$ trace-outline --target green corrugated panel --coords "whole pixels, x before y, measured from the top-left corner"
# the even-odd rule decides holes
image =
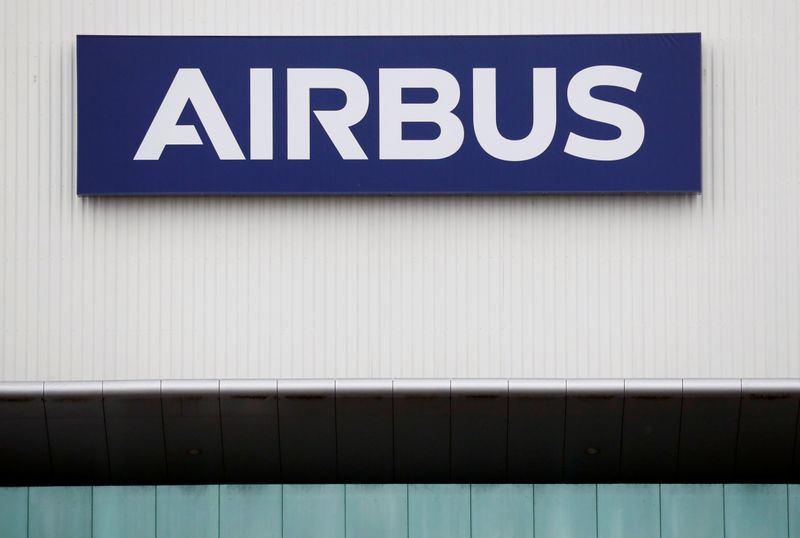
[[[598,506],[597,511],[599,538],[660,538],[660,509],[659,486],[655,484],[603,484],[598,486],[597,495]]]
[[[461,484],[443,485],[412,484],[408,486],[409,506],[409,538],[470,538],[470,486]]]
[[[345,489],[343,485],[285,485],[283,493],[284,538],[345,538]]]
[[[29,538],[91,538],[92,522],[92,487],[44,487],[30,489],[29,514]]]
[[[157,486],[156,499],[157,538],[218,538],[219,524],[219,486],[210,485],[208,486]]]
[[[725,486],[725,508],[726,538],[784,538],[788,537],[787,489],[786,485],[755,485],[735,484]]]
[[[282,489],[280,485],[222,485],[220,489],[220,538],[281,538],[282,526]]]
[[[28,488],[0,488],[0,531],[3,538],[27,538],[28,510]]]
[[[661,485],[652,485],[560,485],[387,485],[197,486],[111,487],[0,488],[0,538],[430,538],[679,538],[800,538],[800,485]]]
[[[721,485],[709,485],[663,484],[661,488],[661,512],[662,538],[724,538],[724,528],[723,489]]]
[[[508,484],[506,485],[473,485],[471,496],[472,538],[534,538],[533,491],[533,485]]]
[[[389,485],[346,485],[346,538],[407,538],[408,509],[407,500],[408,490],[406,485],[387,484]]]
[[[596,485],[547,484],[534,486],[535,532],[535,538],[596,538],[597,534],[596,503]]]
[[[788,505],[788,515],[790,532],[789,533],[789,538],[800,538],[800,485],[792,484],[788,486]]]
[[[154,538],[156,534],[156,490],[154,486],[139,486],[135,487],[94,487],[93,502],[93,538]]]

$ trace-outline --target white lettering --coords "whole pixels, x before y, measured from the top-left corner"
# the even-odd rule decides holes
[[[178,71],[151,124],[135,155],[133,160],[158,160],[167,145],[202,145],[202,141],[194,125],[178,125],[179,117],[190,100],[201,123],[221,160],[244,160],[245,158],[207,83],[199,69],[191,68],[183,68]]]
[[[473,72],[473,118],[475,135],[480,145],[490,155],[503,161],[522,161],[532,159],[542,154],[549,146],[554,136],[556,127],[556,68],[533,68],[533,126],[529,134],[524,138],[510,141],[499,133],[497,125],[496,70],[492,68],[475,68]]]
[[[458,117],[452,112],[460,98],[460,88],[457,80],[449,72],[439,69],[414,69],[393,68],[379,70],[379,151],[381,159],[443,159],[455,153],[462,145],[464,138],[464,128]],[[402,138],[402,123],[419,122],[434,123],[439,126],[440,132],[437,138],[430,140],[406,140]],[[402,103],[402,88],[434,88],[439,96],[434,103]]]
[[[310,90],[315,89],[339,89],[345,93],[346,103],[341,110],[314,110],[315,115],[343,159],[352,160],[365,160],[367,156],[349,128],[358,123],[366,114],[369,104],[369,96],[367,86],[359,76],[351,71],[343,69],[319,68],[287,69],[287,122],[288,160],[310,160]]]
[[[594,98],[590,93],[593,87],[608,86],[620,87],[635,92],[641,77],[641,72],[618,66],[602,65],[587,68],[577,73],[570,82],[568,88],[568,101],[572,109],[578,114],[588,119],[618,127],[620,131],[620,137],[610,140],[597,140],[570,133],[564,149],[565,153],[585,159],[601,161],[612,161],[624,159],[636,153],[644,141],[645,129],[641,117],[634,111],[624,106]]]
[[[273,86],[272,69],[258,68],[252,68],[250,73],[250,160],[271,160],[273,156]]]

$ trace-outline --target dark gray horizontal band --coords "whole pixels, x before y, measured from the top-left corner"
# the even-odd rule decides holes
[[[800,480],[800,441],[797,434],[800,405],[800,380],[646,380],[642,379],[370,380],[274,380],[23,382],[0,383],[0,485],[115,484],[410,482],[789,482]]]

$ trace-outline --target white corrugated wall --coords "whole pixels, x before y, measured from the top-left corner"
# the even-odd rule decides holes
[[[597,0],[500,1],[363,0],[291,1],[60,1],[0,0],[0,380],[236,377],[597,376],[800,376],[800,5],[797,1]],[[699,196],[607,196],[79,199],[75,193],[75,34],[471,34],[656,32],[700,30],[703,34],[703,194]]]

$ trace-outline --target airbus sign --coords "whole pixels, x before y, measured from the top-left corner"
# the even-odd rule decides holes
[[[603,36],[239,38],[79,36],[78,41],[79,144],[78,193],[84,195],[160,194],[377,193],[687,192],[700,192],[700,42],[698,34],[659,34],[655,35]]]

